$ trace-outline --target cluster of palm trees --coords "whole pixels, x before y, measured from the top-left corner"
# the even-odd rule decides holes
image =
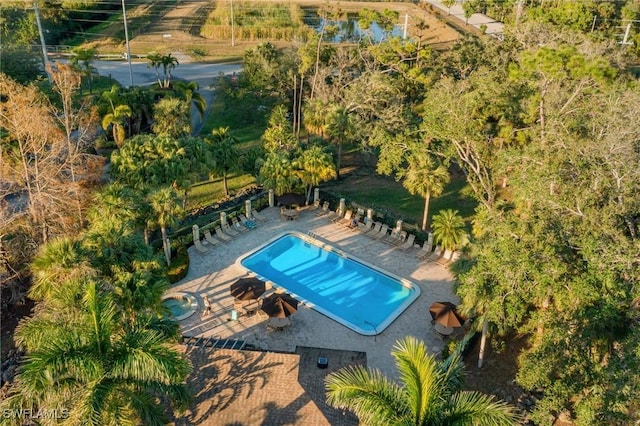
[[[295,136],[286,115],[286,109],[282,106],[277,106],[272,112],[269,122],[269,126],[263,136],[263,146],[266,153],[265,159],[259,159],[259,178],[265,187],[273,188],[277,195],[301,189],[305,190],[308,202],[313,187],[325,181],[335,178],[337,174],[335,165],[331,156],[321,144],[311,142],[303,145]]]
[[[172,55],[148,54],[149,66],[155,68],[157,76],[157,83],[149,88],[134,87],[126,88],[115,85],[109,90],[102,92],[98,100],[98,110],[102,118],[102,126],[104,130],[111,130],[113,140],[119,149],[125,140],[135,135],[152,131],[158,135],[168,135],[174,137],[179,137],[191,134],[191,115],[194,106],[202,118],[206,109],[206,101],[198,91],[199,87],[197,82],[173,81],[171,72],[179,63]],[[96,52],[90,49],[77,49],[72,60],[78,70],[90,80],[95,71],[91,64]],[[162,66],[163,76],[161,78],[159,70]]]
[[[15,333],[16,344],[28,350],[9,397],[0,403],[1,409],[37,409],[64,408],[62,414],[70,424],[121,424],[126,423],[165,424],[167,419],[166,401],[177,411],[186,408],[191,400],[185,380],[190,370],[189,363],[172,347],[178,336],[178,324],[165,316],[161,296],[169,285],[161,259],[144,243],[136,225],[136,207],[131,198],[113,196],[124,191],[116,187],[95,197],[95,206],[90,213],[90,225],[82,235],[53,240],[42,246],[31,266],[35,280],[28,296],[37,302],[32,317],[22,321]],[[43,424],[54,424],[61,419],[42,419]],[[21,419],[13,419],[15,424],[20,424]]]

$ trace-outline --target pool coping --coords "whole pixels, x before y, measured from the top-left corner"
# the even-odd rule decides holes
[[[302,304],[318,312],[336,322],[364,336],[375,336],[380,334],[396,320],[401,315],[405,312],[407,308],[419,298],[421,294],[421,289],[417,284],[405,278],[378,267],[330,244],[316,237],[297,231],[285,231],[268,240],[264,243],[252,249],[238,257],[235,262],[236,266],[250,274],[254,275],[261,279],[272,284],[274,288],[286,290]],[[278,284],[261,276],[254,271],[244,266],[242,261],[277,240],[287,235],[293,235],[301,239],[325,250],[333,252],[340,256],[365,266],[381,274],[396,280],[404,287],[412,290],[412,295],[408,297],[383,321],[377,327],[372,324],[373,330],[369,330],[362,328],[335,315],[331,312],[309,301],[290,291],[285,287]]]

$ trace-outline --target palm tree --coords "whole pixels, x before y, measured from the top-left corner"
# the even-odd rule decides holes
[[[33,275],[33,283],[29,291],[29,298],[38,301],[46,300],[50,302],[64,302],[74,297],[80,282],[86,279],[96,276],[97,272],[90,263],[87,255],[78,241],[67,237],[49,241],[43,245],[31,264],[31,268]]]
[[[340,179],[340,174],[342,151],[342,146],[344,142],[350,138],[354,132],[353,123],[351,118],[345,108],[337,106],[330,110],[327,119],[327,132],[337,146],[338,148],[336,166],[337,178]]]
[[[352,410],[363,424],[384,426],[393,425],[414,425],[419,426],[444,425],[517,425],[519,418],[513,408],[503,402],[494,400],[492,396],[476,392],[460,391],[460,379],[463,364],[457,351],[446,360],[438,362],[428,354],[425,344],[413,337],[409,336],[397,342],[392,352],[400,375],[400,385],[390,380],[376,370],[368,370],[361,366],[348,367],[327,376],[325,380],[327,391],[327,402],[337,408]]]
[[[132,116],[131,108],[127,105],[119,105],[112,109],[112,112],[105,115],[102,120],[102,127],[105,131],[110,126],[112,126],[113,137],[116,144],[119,148],[123,145],[125,138],[124,122],[126,118],[128,118]]]
[[[191,132],[191,122],[190,107],[186,101],[177,98],[165,97],[156,103],[153,108],[153,121],[152,129],[155,134],[159,136],[168,136],[172,138],[178,138],[188,136]]]
[[[303,117],[305,129],[306,129],[308,134],[314,134],[324,138],[327,126],[327,107],[326,102],[318,98],[317,98],[310,101],[305,104]]]
[[[468,239],[468,236],[465,229],[465,223],[461,216],[458,215],[458,211],[456,210],[446,209],[448,210],[443,210],[433,217],[433,222],[432,227],[435,239],[443,248],[451,250],[458,248],[466,243]]]
[[[118,219],[126,222],[135,221],[137,217],[139,207],[136,198],[137,196],[131,188],[120,183],[111,183],[100,190],[94,193],[93,198],[94,203],[89,212],[89,218],[90,222],[97,222],[105,218]]]
[[[169,88],[171,84],[171,80],[172,76],[171,72],[179,63],[177,59],[170,54],[161,56],[161,64],[163,68],[164,75],[163,86],[165,88]]]
[[[89,93],[92,94],[92,77],[97,74],[97,70],[91,64],[96,58],[96,48],[91,48],[85,49],[79,46],[71,50],[73,54],[71,58],[71,64],[76,68],[80,70],[81,74],[88,79],[89,87]]]
[[[172,77],[171,72],[179,63],[177,59],[170,54],[164,55],[155,52],[147,55],[147,60],[149,60],[148,68],[153,67],[155,70],[159,87],[163,89],[168,89],[170,86]],[[161,66],[163,69],[163,77],[161,80],[159,70]]]
[[[180,198],[173,188],[168,187],[164,187],[151,192],[148,196],[149,202],[157,218],[157,222],[161,229],[163,244],[167,265],[170,265],[171,257],[170,248],[167,243],[167,227],[173,226],[184,212],[180,204]]]
[[[158,87],[162,87],[162,81],[159,73],[159,69],[162,64],[162,55],[156,52],[152,52],[147,55],[146,58],[149,62],[147,68],[153,67],[155,71],[158,84]]]
[[[306,203],[308,205],[313,187],[318,185],[322,182],[327,181],[336,177],[336,170],[330,155],[323,151],[322,147],[315,145],[303,151],[302,155],[295,162],[297,166],[301,169],[299,175],[303,184],[307,186],[307,192]]]
[[[284,193],[293,191],[298,185],[300,181],[292,164],[287,155],[283,153],[274,152],[268,154],[266,159],[260,168],[259,176],[260,180],[265,187],[274,189],[275,195],[280,195]]]
[[[199,87],[197,82],[176,81],[173,86],[174,89],[177,95],[188,103],[189,106],[194,105],[199,113],[201,119],[203,119],[207,104],[207,103],[203,96],[198,92]]]
[[[118,218],[114,218],[106,216],[101,220],[91,223],[82,241],[82,245],[84,249],[92,253],[91,264],[95,268],[105,277],[110,276],[119,267],[123,265],[129,265],[136,261],[139,256],[140,251],[148,250],[141,236],[135,229],[135,224],[128,221],[123,221]]]
[[[109,288],[113,290],[113,299],[125,319],[133,320],[140,315],[160,316],[164,312],[165,308],[162,302],[162,295],[171,286],[166,276],[166,271],[162,264],[162,258],[154,254],[149,248],[148,253],[143,252],[136,256],[136,261],[128,265],[120,265],[111,268],[111,273],[108,278]]]
[[[190,368],[188,363],[176,350],[169,346],[164,329],[143,317],[131,323],[122,322],[115,304],[108,294],[99,292],[97,283],[93,282],[86,286],[79,306],[56,312],[44,310],[20,324],[15,337],[19,345],[27,349],[27,354],[18,374],[12,395],[1,403],[3,409],[64,407],[69,417],[68,424],[88,425],[129,424],[166,425],[165,405],[167,400],[179,410],[185,409],[191,399],[185,383]],[[58,424],[58,419],[42,418],[43,424]]]
[[[228,127],[221,127],[212,131],[212,138],[207,141],[209,146],[213,164],[212,172],[215,175],[223,177],[223,184],[225,196],[229,196],[227,177],[229,172],[236,168],[238,161],[238,153],[235,147],[237,140],[234,136],[230,135]]]
[[[398,177],[404,178],[402,185],[413,195],[417,194],[425,198],[425,203],[422,224],[422,230],[426,231],[428,227],[428,215],[431,196],[437,196],[441,195],[450,177],[447,168],[441,164],[435,167],[435,163],[431,156],[427,152],[414,153],[409,157],[407,169],[398,174]]]

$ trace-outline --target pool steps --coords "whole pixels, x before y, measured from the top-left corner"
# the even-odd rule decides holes
[[[208,348],[213,349],[234,349],[241,350],[246,346],[246,342],[242,340],[228,339],[217,338],[215,337],[209,338],[183,335],[182,338],[183,343],[188,347],[190,346],[199,347],[202,349]]]

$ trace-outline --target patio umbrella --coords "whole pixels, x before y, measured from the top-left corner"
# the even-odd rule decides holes
[[[256,299],[266,291],[265,282],[255,277],[251,277],[247,278],[240,278],[230,286],[230,292],[232,296],[241,301]]]
[[[433,320],[445,327],[461,327],[465,320],[457,311],[457,306],[450,302],[435,302],[429,307],[429,311]]]
[[[304,205],[306,201],[306,197],[304,195],[293,193],[287,193],[280,196],[276,197],[279,204],[286,206],[290,206],[294,204],[300,205]]]
[[[274,293],[263,299],[261,310],[268,314],[270,317],[281,318],[289,317],[293,313],[297,312],[298,301],[288,294]]]

